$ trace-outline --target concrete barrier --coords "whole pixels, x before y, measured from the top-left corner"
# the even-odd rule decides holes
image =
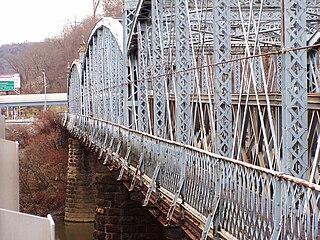
[[[4,209],[0,209],[0,239],[11,240],[25,240],[29,239],[36,240],[55,240],[55,225],[50,214],[47,218],[11,211]]]

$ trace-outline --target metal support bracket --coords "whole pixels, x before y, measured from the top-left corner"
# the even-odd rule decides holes
[[[119,158],[119,153],[122,141],[120,140],[119,140],[116,150],[116,152],[112,155],[114,156],[112,156],[114,161],[117,161]]]
[[[136,179],[138,172],[140,172],[140,177],[141,175],[141,167],[143,163],[144,157],[144,152],[141,152],[139,159],[138,164],[133,177],[131,183],[129,190],[130,191],[132,191],[133,190],[135,185]]]
[[[68,121],[67,115],[64,116],[63,126],[66,127],[66,124]]]
[[[153,175],[152,180],[148,188],[148,189],[145,199],[143,203],[143,206],[147,206],[153,189],[155,187],[156,181],[160,171],[160,163],[158,163],[155,170]]]
[[[105,146],[106,145],[106,141],[107,141],[108,136],[106,133],[104,141],[101,147],[99,155],[99,159],[101,159],[102,156],[105,149],[104,145]]]
[[[106,150],[106,156],[104,161],[103,164],[104,166],[106,164],[108,160],[108,156],[111,155],[111,149],[114,141],[114,137],[112,137],[112,138],[109,145]]]
[[[88,141],[89,139],[88,148],[90,149],[94,143],[94,140],[96,132],[96,128],[94,128],[93,131],[90,129],[92,134],[90,135],[89,136]],[[90,128],[92,128],[91,126]]]
[[[130,155],[131,150],[131,146],[130,145],[127,149],[127,151],[122,163],[122,165],[119,175],[117,179],[119,182],[122,178],[124,173],[124,171],[128,164],[128,160]]]
[[[206,240],[208,236],[208,234],[210,230],[213,220],[217,212],[219,206],[220,200],[220,196],[216,197],[215,197],[213,201],[213,207],[212,212],[208,215],[204,229],[202,233],[201,239],[199,240]]]
[[[166,220],[168,221],[167,224],[167,225],[169,224],[174,212],[175,207],[179,196],[181,192],[184,182],[185,178],[183,177],[182,176],[179,182],[179,186],[176,192],[175,193],[174,197],[167,214]]]

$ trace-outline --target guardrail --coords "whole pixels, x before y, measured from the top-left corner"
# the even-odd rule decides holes
[[[201,220],[203,224],[203,231],[201,239],[206,239],[211,230],[216,234],[232,236],[239,239],[318,239],[319,235],[320,186],[285,174],[228,158],[190,146],[156,137],[152,135],[130,129],[124,126],[86,116],[67,113],[60,113],[59,118],[62,125],[75,136],[86,142],[90,142],[101,156],[106,152],[105,164],[113,155],[113,160],[121,164],[120,179],[125,170],[132,169],[133,173],[130,189],[134,188],[137,177],[148,179],[148,191],[143,205],[147,205],[152,191],[159,191],[169,196],[171,203],[167,216],[167,221],[171,219],[173,212],[177,205],[181,206],[187,211]]]

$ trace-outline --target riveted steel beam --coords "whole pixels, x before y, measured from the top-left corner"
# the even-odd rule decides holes
[[[306,69],[307,65],[307,53],[306,49],[285,51],[283,58],[284,64],[282,76],[282,93],[283,145],[283,163],[285,171],[297,177],[304,179],[308,179],[308,172],[309,164],[308,160],[307,123],[307,87],[306,85],[307,73]],[[306,2],[302,0],[291,0],[287,1],[283,1],[283,22],[282,31],[283,45],[284,49],[302,47],[306,46]]]

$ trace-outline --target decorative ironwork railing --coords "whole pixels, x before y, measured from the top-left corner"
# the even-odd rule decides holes
[[[191,214],[198,216],[203,223],[204,227],[201,239],[206,239],[211,229],[217,234],[226,232],[239,239],[319,239],[320,186],[282,173],[225,157],[190,146],[164,139],[103,120],[81,115],[66,113],[60,113],[59,118],[60,123],[71,133],[83,141],[89,143],[101,157],[106,153],[105,164],[110,157],[121,166],[119,180],[125,171],[133,171],[130,189],[134,187],[137,178],[144,179],[148,189],[144,202],[146,206],[153,191],[163,192],[172,203],[166,219],[170,221],[174,209],[179,205]]]

